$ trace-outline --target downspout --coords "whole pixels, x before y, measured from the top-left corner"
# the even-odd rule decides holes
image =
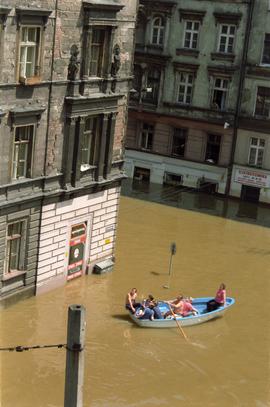
[[[41,226],[42,216],[42,211],[44,203],[45,198],[46,176],[46,164],[48,152],[49,127],[50,123],[51,102],[52,98],[52,86],[54,67],[55,44],[56,42],[56,28],[58,12],[58,0],[55,0],[55,8],[54,27],[53,34],[52,55],[50,75],[50,80],[48,96],[47,122],[46,136],[45,145],[44,164],[43,171],[43,195],[41,199],[40,208],[39,232],[38,246],[37,263],[36,270],[35,293],[36,295],[37,289],[38,266],[38,258],[40,247]]]
[[[226,185],[225,194],[228,197],[230,193],[230,189],[232,177],[232,173],[234,161],[234,157],[236,148],[238,131],[239,122],[239,118],[241,110],[242,98],[243,91],[245,79],[247,62],[249,43],[251,34],[251,30],[253,17],[255,2],[255,0],[250,0],[248,4],[248,14],[246,26],[245,37],[242,58],[240,68],[239,86],[238,89],[236,106],[233,125],[233,136],[232,145],[229,164],[228,169],[227,181]]]

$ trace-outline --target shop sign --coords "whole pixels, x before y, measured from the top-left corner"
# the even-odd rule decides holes
[[[236,169],[235,174],[235,179],[234,177],[235,182],[241,183],[242,184],[249,185],[261,188],[269,188],[270,186],[270,175],[261,172],[245,169]]]
[[[71,234],[69,244],[69,251],[68,272],[67,279],[69,280],[82,275],[84,263],[84,255],[86,239],[87,223],[82,223],[78,225],[73,225],[71,228]]]

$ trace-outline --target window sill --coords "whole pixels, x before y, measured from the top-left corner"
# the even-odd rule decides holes
[[[221,60],[233,62],[235,58],[235,55],[231,53],[225,53],[217,52],[213,52],[215,53],[211,53],[211,59],[214,60]]]
[[[41,82],[41,77],[39,76],[35,76],[33,77],[27,77],[29,78],[24,77],[20,77],[19,79],[19,83],[23,85],[33,85],[40,84]]]
[[[26,273],[26,271],[25,270],[21,271],[23,270],[15,270],[17,271],[13,271],[3,275],[2,280],[3,281],[7,281],[22,275],[25,275]]]
[[[176,55],[192,56],[196,58],[199,56],[199,50],[195,49],[183,48],[179,48],[177,49],[176,50]]]

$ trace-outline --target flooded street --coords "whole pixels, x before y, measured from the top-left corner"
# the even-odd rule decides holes
[[[87,329],[86,334],[84,407],[176,407],[180,406],[197,407],[270,407],[270,341],[268,308],[269,300],[270,229],[254,223],[246,223],[176,207],[166,206],[133,198],[121,197],[115,269],[112,273],[99,276],[90,275],[69,283],[64,287],[43,295],[23,301],[0,311],[1,324],[0,347],[7,346],[66,343],[67,308],[71,303],[83,304],[86,308]],[[20,352],[1,352],[1,407],[63,407],[65,364],[65,350],[52,348]],[[180,292],[194,297],[213,295],[221,282],[226,283],[228,296],[235,297],[236,303],[223,318],[197,326],[184,328],[191,343],[185,342],[179,329],[150,330],[138,328],[127,318],[123,306],[125,294],[133,286],[138,288],[140,299],[150,293],[161,299],[171,298]],[[173,266],[169,289],[164,289],[163,285],[167,284],[171,242],[176,242],[177,252],[173,259]]]

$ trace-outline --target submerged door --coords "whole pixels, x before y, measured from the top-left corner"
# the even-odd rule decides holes
[[[82,275],[84,267],[84,257],[86,240],[87,228],[87,222],[86,222],[71,226],[71,231],[69,245],[69,251],[68,268],[67,279],[69,280]]]

